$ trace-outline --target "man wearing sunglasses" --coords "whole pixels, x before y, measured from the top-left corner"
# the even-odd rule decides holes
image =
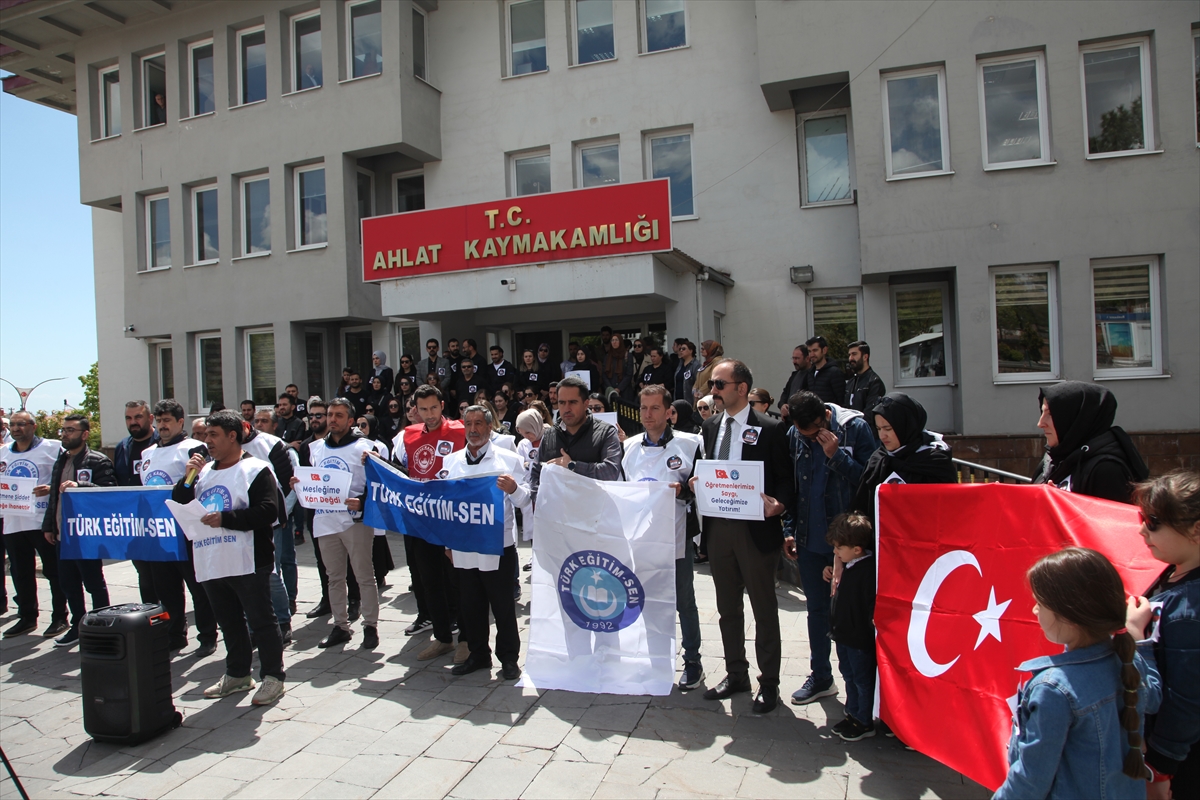
[[[450,365],[448,359],[439,355],[439,341],[435,338],[430,338],[426,343],[427,358],[420,361],[416,366],[417,384],[422,385],[427,384],[429,375],[433,374],[437,376],[439,388],[443,390],[447,389],[447,381],[450,374]]]

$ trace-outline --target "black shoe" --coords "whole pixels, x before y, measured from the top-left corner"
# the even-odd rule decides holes
[[[66,632],[71,627],[66,620],[54,620],[42,633],[43,637],[48,638],[55,638]]]
[[[377,591],[381,592],[388,588],[390,588],[390,584],[387,583],[386,580],[381,578],[377,580]]]
[[[327,637],[318,643],[318,647],[323,648],[327,648],[351,641],[352,635],[348,630],[335,626]]]
[[[77,643],[79,639],[78,627],[71,627],[64,633],[54,640],[55,647],[69,647]]]
[[[193,654],[195,658],[200,659],[206,658],[215,654],[217,650],[217,645],[215,640],[210,641],[200,641],[196,650]]]
[[[298,532],[294,534],[294,545],[301,545],[305,542],[305,537],[302,532]]]
[[[19,619],[3,633],[3,638],[11,638],[31,632],[36,629],[36,619],[17,618]]]
[[[718,700],[727,699],[737,693],[748,693],[752,691],[752,686],[747,675],[739,679],[734,679],[727,675],[723,680],[714,687],[707,690],[704,694],[702,699],[709,700]]]
[[[418,618],[404,630],[405,635],[412,636],[432,629],[433,626],[432,621],[426,619]]]
[[[362,649],[372,650],[379,646],[379,638],[376,626],[363,625],[363,634]]]
[[[452,636],[457,636],[460,631],[458,622],[452,623],[450,632]]]
[[[504,681],[512,680],[517,680],[522,675],[521,670],[516,662],[508,662],[502,664],[500,676]]]
[[[802,687],[791,695],[791,704],[796,705],[803,705],[811,703],[822,697],[837,695],[837,689],[832,679],[818,684],[810,674]]]
[[[533,563],[531,561],[522,566],[522,571],[526,571],[527,572],[532,570]]]
[[[451,674],[455,676],[463,676],[481,669],[489,669],[494,665],[490,658],[484,659],[479,659],[469,658],[462,663],[455,666],[451,669]]]
[[[173,639],[169,641],[168,647],[169,651],[176,652],[186,648],[188,643],[186,638],[184,639]]]
[[[323,600],[305,615],[307,619],[314,619],[332,614],[330,605],[327,600]]]
[[[683,673],[678,683],[678,688],[682,691],[688,691],[699,687],[703,679],[705,674],[700,663],[696,662],[685,662]]]
[[[876,731],[874,725],[866,725],[851,717],[847,717],[844,727],[840,730],[835,730],[836,734],[845,741],[852,742],[875,736]]]
[[[293,642],[293,633],[290,625],[281,625],[280,628],[282,643],[285,646]]]
[[[846,718],[832,726],[831,731],[840,737],[842,734],[852,722],[852,718],[848,716]]]
[[[360,602],[348,603],[348,618],[351,623],[358,620],[360,616]]]
[[[779,692],[777,687],[761,687],[752,704],[752,712],[756,714],[765,714],[771,712],[778,706],[779,700]]]

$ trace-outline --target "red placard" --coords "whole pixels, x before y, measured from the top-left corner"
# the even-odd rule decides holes
[[[438,273],[664,251],[672,249],[669,179],[657,180],[519,197],[455,207],[410,212],[364,219],[362,223],[364,281],[369,282]]]

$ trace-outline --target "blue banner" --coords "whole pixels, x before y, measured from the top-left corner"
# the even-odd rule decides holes
[[[497,487],[495,475],[463,479],[422,482],[413,480],[373,458],[366,461],[366,501],[363,521],[367,526],[407,534],[454,550],[499,556],[503,554],[504,492]]]
[[[184,533],[164,503],[171,495],[172,487],[120,487],[122,488],[74,489],[62,493],[60,499],[62,514],[60,557],[66,559],[132,559],[150,561],[184,561],[188,558]]]

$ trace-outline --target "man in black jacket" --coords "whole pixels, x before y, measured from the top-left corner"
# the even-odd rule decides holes
[[[78,487],[101,487],[118,485],[113,463],[102,453],[90,450],[87,445],[91,423],[83,414],[71,414],[64,418],[60,439],[64,449],[53,466],[47,510],[42,526],[44,535],[50,544],[59,545],[62,526],[60,499],[62,490]],[[111,605],[100,559],[64,559],[59,546],[58,577],[71,614],[70,628],[54,640],[56,646],[66,647],[78,642],[80,621],[86,612],[84,589],[91,595],[93,610]]]
[[[125,403],[125,422],[129,435],[119,442],[115,450],[113,462],[118,484],[122,486],[141,486],[140,471],[143,450],[159,442],[159,436],[152,423],[151,410],[145,400],[132,400]],[[156,604],[159,600],[155,591],[151,566],[152,562],[133,560],[133,564],[138,575],[140,602],[147,604]]]
[[[506,383],[514,383],[516,379],[517,369],[512,363],[504,358],[504,351],[502,347],[493,346],[488,350],[492,361],[482,370],[482,375],[485,379],[485,383],[491,396],[500,391],[502,385]]]
[[[844,402],[845,392],[845,380],[843,372],[835,363],[828,359],[828,344],[824,336],[815,336],[806,341],[809,361],[811,368],[803,374],[798,389],[813,392],[824,402],[838,404]]]
[[[867,342],[859,340],[848,345],[848,360],[852,375],[845,381],[845,400],[841,405],[864,413],[877,443],[879,439],[876,429],[875,415],[871,412],[887,392],[885,384],[870,366],[870,347]]]
[[[792,358],[793,372],[786,383],[778,401],[778,406],[783,417],[789,417],[788,399],[800,389],[801,380],[809,368],[808,353],[807,348],[803,345],[799,345],[793,349]]]
[[[487,384],[477,372],[475,362],[468,356],[464,355],[459,362],[459,370],[452,379],[450,384],[451,388],[452,401],[449,405],[452,412],[451,416],[456,417],[458,408],[461,403],[475,404],[475,397],[478,392],[487,388]]]
[[[542,468],[547,463],[558,465],[593,479],[607,481],[618,481],[622,476],[621,466],[623,451],[615,427],[603,421],[597,420],[588,412],[586,406],[588,391],[586,384],[578,378],[567,377],[557,385],[559,420],[543,437],[539,448],[539,458],[532,465],[530,489],[536,502]]]
[[[307,433],[304,421],[296,415],[295,398],[290,394],[285,392],[278,397],[276,408],[276,418],[274,435],[280,438],[286,445],[304,439]]]
[[[707,388],[714,396],[722,398],[724,413],[711,416],[701,427],[706,452],[719,461],[761,461],[764,465],[764,520],[752,521],[707,517],[709,561],[714,584],[727,671],[726,677],[703,695],[706,700],[721,700],[752,689],[745,649],[743,590],[749,597],[756,625],[756,660],[760,671],[758,692],[751,707],[756,714],[768,713],[778,705],[782,648],[775,585],[775,576],[784,542],[781,514],[795,504],[794,474],[784,424],[765,414],[757,414],[748,406],[748,394],[753,384],[752,374],[742,361],[729,360],[716,364]]]

